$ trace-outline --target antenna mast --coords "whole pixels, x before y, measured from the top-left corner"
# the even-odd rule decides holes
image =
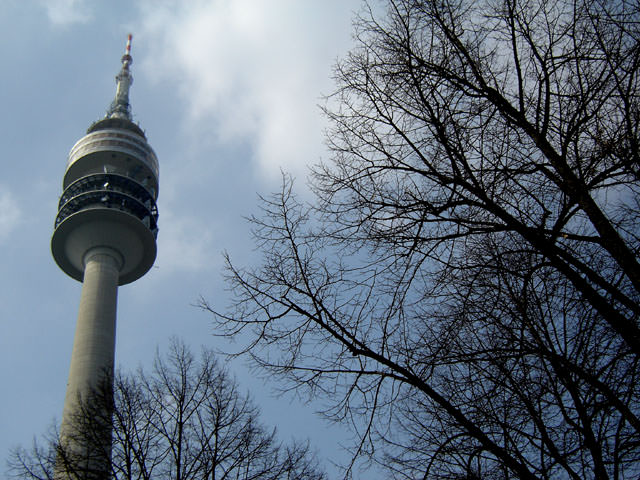
[[[131,121],[132,119],[129,101],[129,91],[130,87],[133,82],[133,78],[130,72],[129,68],[133,60],[130,54],[132,38],[132,34],[128,34],[125,52],[121,60],[122,64],[122,68],[116,77],[117,86],[115,99],[114,99],[107,114],[107,118],[123,118]]]

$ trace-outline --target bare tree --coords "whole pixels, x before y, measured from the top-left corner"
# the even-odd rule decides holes
[[[152,374],[148,374],[141,370],[134,374],[117,374],[112,397],[110,387],[96,391],[73,422],[77,443],[88,445],[94,456],[104,456],[88,462],[86,456],[66,451],[58,442],[57,431],[46,437],[44,449],[35,444],[31,451],[17,449],[12,456],[11,472],[16,478],[39,479],[98,479],[95,473],[84,468],[98,460],[110,463],[110,479],[174,479],[178,480],[201,479],[299,479],[318,480],[325,478],[306,444],[283,445],[277,441],[275,429],[269,431],[258,420],[259,412],[248,396],[240,393],[237,385],[218,364],[210,351],[204,350],[197,360],[183,343],[174,340],[166,357],[157,356]],[[100,448],[102,438],[99,427],[107,421],[111,422],[113,434],[112,450],[107,452]],[[113,415],[103,419],[106,411],[112,411]]]
[[[325,413],[333,419],[350,423],[358,435],[352,458],[379,461],[397,478],[538,478],[609,479],[637,478],[640,473],[639,362],[640,354],[640,289],[639,246],[640,6],[637,2],[593,0],[389,0],[383,17],[367,9],[356,24],[357,46],[336,68],[337,89],[325,111],[333,124],[327,135],[333,162],[315,168],[310,179],[317,200],[309,207],[298,200],[287,176],[279,193],[263,199],[262,214],[251,219],[263,264],[245,269],[228,262],[228,278],[235,296],[227,313],[202,302],[213,313],[220,334],[246,341],[236,354],[248,354],[259,365],[285,379],[284,387],[333,402]]]

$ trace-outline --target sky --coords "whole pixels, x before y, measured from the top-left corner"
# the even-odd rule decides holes
[[[228,306],[228,293],[222,279],[222,253],[227,250],[238,265],[248,265],[257,258],[245,217],[258,212],[258,196],[278,189],[282,170],[291,173],[303,190],[308,166],[330,158],[323,141],[325,123],[318,106],[333,87],[332,65],[352,47],[352,20],[362,3],[355,0],[0,0],[0,97],[3,105],[0,117],[0,323],[0,474],[4,473],[8,450],[15,445],[27,446],[61,416],[81,286],[58,269],[50,253],[50,242],[68,152],[93,121],[103,117],[115,93],[115,80],[129,31],[133,34],[131,103],[134,120],[140,123],[160,162],[158,255],[154,267],[140,280],[119,289],[116,364],[129,370],[150,364],[157,349],[162,350],[174,334],[197,351],[201,345],[225,350],[225,340],[213,337],[210,317],[195,306],[200,295],[216,306]],[[249,390],[262,411],[262,419],[268,426],[277,426],[281,439],[308,438],[331,474],[330,461],[345,462],[346,456],[335,440],[348,441],[349,435],[342,427],[329,425],[313,414],[321,404],[304,405],[294,397],[276,398],[271,394],[276,384],[266,384],[239,362],[230,367],[243,390]]]

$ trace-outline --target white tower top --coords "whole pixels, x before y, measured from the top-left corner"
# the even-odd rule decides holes
[[[63,193],[60,199],[52,243],[53,256],[62,270],[75,279],[82,281],[85,264],[85,254],[96,247],[107,247],[118,253],[122,261],[119,271],[118,284],[123,285],[136,280],[147,272],[155,260],[158,212],[156,204],[158,193],[158,161],[141,128],[132,121],[129,99],[129,90],[133,80],[130,70],[132,59],[130,52],[132,35],[129,33],[121,69],[116,77],[117,87],[115,97],[105,117],[93,123],[82,138],[71,149],[63,181]]]

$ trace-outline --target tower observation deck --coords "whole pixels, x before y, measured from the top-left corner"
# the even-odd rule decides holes
[[[71,148],[63,180],[63,192],[59,201],[51,247],[54,260],[66,274],[83,283],[60,433],[61,446],[72,455],[83,457],[78,459],[87,471],[88,478],[108,478],[108,459],[111,446],[111,432],[109,428],[104,431],[102,440],[95,445],[83,444],[75,424],[84,402],[90,402],[94,391],[104,387],[104,381],[112,382],[114,364],[117,293],[118,286],[133,282],[145,274],[155,262],[158,214],[157,206],[159,170],[156,156],[141,128],[132,121],[129,99],[129,90],[133,80],[130,71],[132,60],[130,53],[131,39],[129,35],[121,69],[116,78],[116,95],[104,118],[93,123],[82,138]],[[58,467],[56,477],[62,479],[74,476]]]
[[[157,205],[159,169],[157,159],[142,130],[132,121],[128,96],[132,79],[129,69],[131,61],[129,40],[126,54],[122,58],[122,68],[117,77],[117,89],[116,96],[105,118],[92,124],[84,137],[79,140],[71,150],[63,180],[63,193],[60,199],[52,243],[52,251],[55,261],[64,272],[79,281],[83,279],[85,255],[92,249],[98,247],[108,247],[118,253],[122,264],[119,271],[119,285],[127,284],[141,277],[150,269],[155,259],[158,215]]]

